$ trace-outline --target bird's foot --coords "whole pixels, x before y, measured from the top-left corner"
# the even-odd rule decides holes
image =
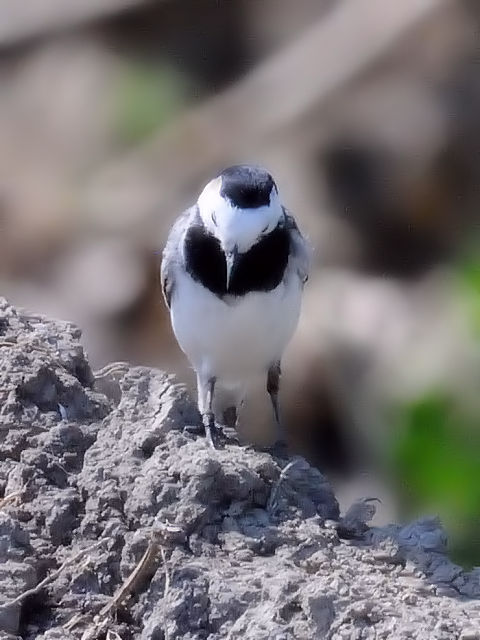
[[[204,436],[205,434],[205,429],[204,425],[200,422],[197,423],[185,425],[183,429],[183,432],[188,435],[195,436]]]
[[[237,433],[236,429],[229,427],[223,427],[222,430],[223,435],[225,443],[225,444],[234,445],[240,445],[240,440]]]
[[[213,413],[209,412],[203,416],[203,421],[207,443],[210,447],[214,449],[223,448],[225,444],[226,439],[222,427],[215,422],[215,418]]]
[[[237,431],[237,426],[238,422],[237,415],[237,410],[236,406],[231,406],[224,410],[223,415],[223,432],[226,440],[226,444],[239,445],[240,442]]]
[[[184,428],[184,433],[191,436],[197,437],[202,436],[206,437],[208,444],[214,449],[222,448],[227,444],[239,445],[239,440],[235,429],[227,427],[224,428],[213,420],[208,413],[202,417],[202,423],[187,425]]]

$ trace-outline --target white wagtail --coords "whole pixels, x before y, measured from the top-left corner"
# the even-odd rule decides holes
[[[194,368],[197,376],[198,404],[208,441],[214,447],[214,437],[221,433],[214,416],[214,393],[220,387],[236,398],[224,415],[226,421],[236,426],[238,408],[243,400],[247,381],[255,374],[264,374],[278,432],[276,445],[285,444],[279,413],[278,400],[281,357],[297,326],[303,287],[308,275],[309,251],[293,217],[282,204],[273,177],[264,169],[256,166],[241,165],[228,168],[206,185],[195,204],[180,216],[171,229],[163,255],[161,274],[163,293],[170,311],[173,330],[179,344]]]

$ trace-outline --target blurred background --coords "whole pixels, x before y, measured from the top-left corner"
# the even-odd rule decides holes
[[[168,369],[192,386],[194,376],[173,338],[159,289],[158,264],[167,232],[174,218],[195,200],[204,183],[229,163],[250,162],[265,164],[275,176],[284,200],[315,247],[313,274],[307,286],[301,323],[284,359],[282,404],[292,446],[332,476],[344,501],[367,494],[382,498],[380,518],[410,518],[418,514],[440,513],[449,532],[452,554],[465,565],[480,564],[480,146],[479,3],[474,0],[255,0],[28,0],[1,0],[0,13],[0,292],[16,304],[74,321],[84,328],[84,341],[94,368],[121,359]],[[266,442],[272,429],[267,396],[261,389],[247,405],[240,426],[246,437]]]

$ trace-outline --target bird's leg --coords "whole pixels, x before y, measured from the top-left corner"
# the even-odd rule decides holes
[[[208,378],[205,376],[197,373],[197,383],[198,407],[202,420],[201,426],[194,425],[185,427],[186,431],[194,435],[205,434],[208,444],[214,449],[222,438],[223,434],[222,430],[217,426],[213,409],[215,387],[217,378],[213,376]]]
[[[276,451],[284,453],[287,447],[285,430],[280,417],[278,397],[281,372],[280,360],[270,366],[267,373],[267,391],[270,397],[276,426],[276,440],[273,449]]]
[[[197,404],[199,412],[201,416],[201,423],[185,425],[184,431],[193,435],[205,435],[204,416],[207,404],[207,392],[208,388],[205,380],[197,371]]]
[[[215,419],[213,408],[213,403],[216,378],[212,377],[208,379],[206,394],[206,406],[202,414],[206,437],[208,444],[213,448],[215,448],[214,438],[214,434],[216,430]]]
[[[199,412],[201,416],[201,424],[189,425],[185,426],[185,431],[193,435],[206,435],[210,443],[212,438],[211,433],[215,423],[212,407],[213,405],[213,396],[216,378],[207,378],[203,375],[197,372],[197,401]]]
[[[236,429],[237,423],[237,410],[235,405],[226,408],[223,413],[223,417],[224,423],[226,427],[232,429]]]
[[[223,421],[225,428],[224,434],[228,443],[233,444],[239,444],[239,439],[236,431],[238,422],[237,406],[231,405],[224,410],[223,415]]]

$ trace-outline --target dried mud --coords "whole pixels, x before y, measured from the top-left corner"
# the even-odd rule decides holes
[[[196,409],[183,386],[161,371],[122,364],[93,375],[80,343],[80,331],[71,324],[22,313],[0,299],[0,497],[0,639],[51,640],[99,638],[131,640],[217,640],[389,639],[480,640],[480,570],[466,572],[447,559],[445,534],[437,520],[426,518],[406,526],[367,527],[370,504],[356,504],[344,518],[340,517],[337,502],[326,477],[300,457],[282,461],[248,446],[228,445],[219,451],[210,450],[203,439],[182,433],[185,425],[198,422]],[[120,598],[119,590],[138,565],[150,543],[148,564]],[[47,578],[44,588],[34,588]]]

